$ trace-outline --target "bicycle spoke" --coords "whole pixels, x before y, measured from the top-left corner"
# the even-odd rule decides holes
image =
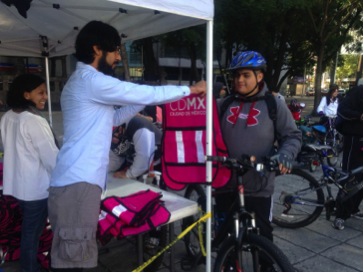
[[[313,177],[301,170],[294,170],[291,174],[279,176],[276,177],[275,184],[275,191],[273,195],[273,222],[276,224],[281,226],[294,228],[303,226],[308,224],[318,217],[324,207],[324,197],[323,192],[318,183]]]

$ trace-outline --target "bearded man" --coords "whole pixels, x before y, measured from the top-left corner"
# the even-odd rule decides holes
[[[201,81],[192,86],[155,86],[139,85],[122,81],[111,76],[117,64],[121,61],[120,50],[121,39],[116,29],[109,25],[99,21],[91,21],[80,30],[75,43],[75,55],[78,60],[75,70],[67,82],[62,92],[61,100],[64,128],[64,141],[57,158],[56,165],[51,177],[48,203],[50,223],[54,232],[51,254],[51,266],[54,271],[76,271],[96,267],[98,255],[96,236],[102,190],[105,188],[109,158],[110,143],[112,136],[112,127],[123,124],[149,104],[156,105],[178,100],[191,94],[205,95],[206,91],[206,83]]]

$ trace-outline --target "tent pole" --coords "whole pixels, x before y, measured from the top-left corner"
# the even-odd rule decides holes
[[[125,81],[129,82],[131,81],[130,78],[129,64],[128,57],[125,45],[125,43],[122,43],[120,46],[122,56],[122,61],[124,69],[124,73]]]
[[[49,120],[50,126],[53,127],[52,113],[51,98],[50,82],[49,71],[49,61],[47,55],[45,58],[45,62],[46,78],[46,82],[48,97],[48,102]]]
[[[212,155],[212,108],[213,92],[212,94],[213,72],[213,21],[211,20],[207,22],[207,31],[206,66],[206,80],[207,84],[206,111],[206,155]],[[207,183],[206,192],[206,209],[207,213],[211,213],[212,201],[211,203],[212,188],[211,190],[212,176],[212,161],[206,161],[206,179]],[[206,271],[211,273],[211,218],[208,218],[206,226]]]

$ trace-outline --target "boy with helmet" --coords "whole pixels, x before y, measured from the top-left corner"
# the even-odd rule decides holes
[[[283,101],[275,97],[276,109],[276,121],[271,121],[268,106],[264,99],[268,89],[263,79],[266,66],[266,61],[260,53],[252,51],[244,51],[234,57],[228,70],[232,77],[233,98],[225,111],[220,113],[221,128],[224,140],[228,148],[229,156],[240,159],[243,155],[255,156],[258,163],[263,158],[269,156],[278,163],[281,174],[289,173],[293,162],[301,147],[301,134],[296,125],[288,108]],[[272,194],[274,189],[275,172],[267,172],[263,176],[254,170],[249,170],[242,178],[245,189],[245,204],[248,211],[255,212],[257,226],[260,228],[261,234],[273,241],[272,228],[270,223],[271,217]],[[218,211],[225,211],[231,205],[230,200],[235,200],[228,196],[219,194],[216,200]],[[237,174],[233,175],[227,186],[236,188]],[[228,98],[219,101],[219,111],[221,107]],[[274,143],[279,142],[276,150]]]

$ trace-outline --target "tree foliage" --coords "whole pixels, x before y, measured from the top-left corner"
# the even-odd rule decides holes
[[[268,70],[265,77],[269,87],[278,91],[284,79],[294,76],[304,76],[304,70],[311,72],[315,66],[315,108],[319,102],[321,94],[321,82],[322,74],[326,68],[335,61],[337,53],[343,45],[348,44],[353,41],[353,36],[362,36],[362,4],[361,0],[262,0],[258,3],[253,0],[215,0],[216,9],[217,35],[219,39],[224,40],[226,49],[232,51],[226,55],[228,63],[235,51],[244,50],[256,50],[264,55],[268,63]],[[351,43],[351,49],[361,50],[361,45],[357,43]]]
[[[279,90],[283,80],[292,75],[303,75],[305,66],[313,67],[312,54],[309,50],[309,45],[307,42],[307,28],[305,28],[305,19],[303,12],[307,6],[307,0],[279,0],[275,1],[267,0],[261,0],[258,5],[255,0],[218,0],[215,1],[216,13],[215,19],[217,26],[217,35],[226,42],[225,46],[227,50],[232,50],[227,56],[227,64],[236,51],[245,50],[254,50],[260,52],[266,58],[268,65],[268,69],[265,78],[270,88],[275,90]]]
[[[337,54],[340,50],[342,45],[352,40],[351,33],[354,33],[361,29],[362,31],[362,0],[311,0],[307,12],[309,20],[308,21],[308,27],[312,27],[312,34],[308,38],[314,53],[317,59],[316,63],[315,84],[315,92],[314,109],[316,109],[321,99],[321,84],[322,74],[326,65],[335,60]]]
[[[315,108],[319,101],[321,94],[321,83],[322,73],[335,62],[337,53],[343,46],[351,50],[362,51],[362,42],[355,42],[354,37],[362,37],[363,26],[362,9],[362,0],[259,0],[215,0],[214,37],[215,58],[223,64],[222,68],[228,65],[235,53],[241,50],[254,50],[260,52],[267,59],[268,69],[264,78],[271,90],[280,90],[283,81],[294,76],[302,76],[306,73],[315,71]],[[205,43],[205,25],[166,34],[157,38],[168,47],[172,47],[176,52],[187,52],[192,64],[190,81],[200,79],[195,64],[198,58],[204,59]],[[151,65],[152,70],[157,71]]]
[[[359,55],[357,54],[346,54],[340,56],[340,60],[338,65],[337,68],[337,78],[341,80],[341,81],[346,78],[356,78],[356,74],[358,66]]]

